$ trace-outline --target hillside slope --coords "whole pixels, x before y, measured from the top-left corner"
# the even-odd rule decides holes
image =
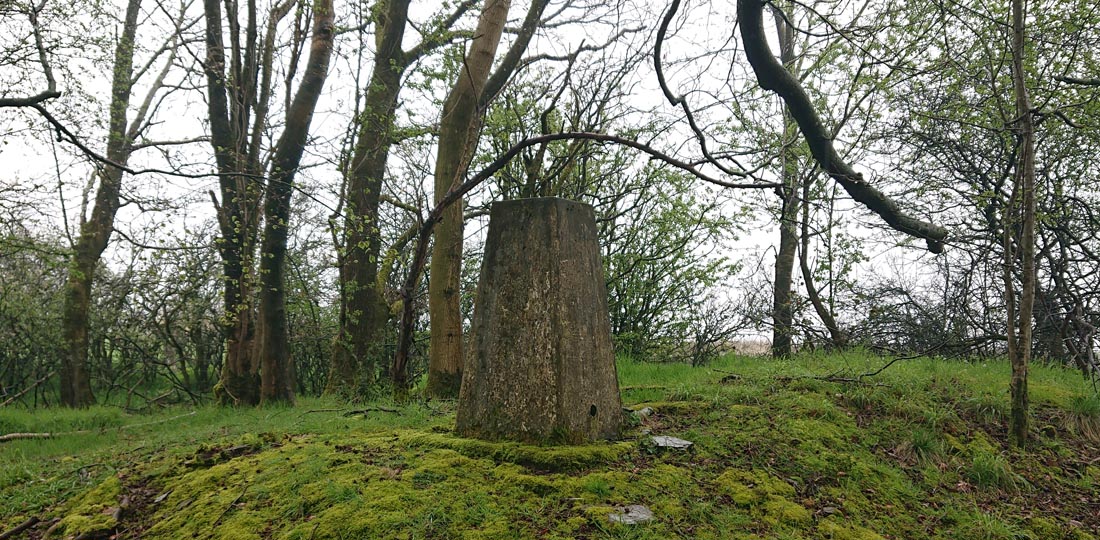
[[[135,418],[104,407],[87,411],[0,411],[0,431],[80,431],[46,440],[8,442],[0,446],[0,531],[34,518],[43,520],[20,537],[64,537],[280,539],[362,538],[536,538],[1027,539],[1093,539],[1100,534],[1100,402],[1076,372],[1036,367],[1031,378],[1036,442],[1025,452],[1007,449],[1005,436],[1008,366],[923,359],[902,362],[857,383],[831,381],[874,370],[884,360],[853,354],[805,357],[788,362],[732,357],[706,368],[620,362],[623,400],[632,409],[654,411],[630,427],[623,441],[575,447],[535,446],[466,440],[453,435],[451,404],[353,406],[309,400],[295,408],[170,410]],[[627,505],[644,505],[655,514],[652,521],[628,526],[609,519]],[[664,450],[651,443],[651,435],[669,435],[694,442],[689,450]]]

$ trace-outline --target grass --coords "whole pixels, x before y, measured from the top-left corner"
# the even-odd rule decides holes
[[[1100,442],[1100,396],[1093,394],[1085,394],[1072,397],[1069,404],[1068,411],[1069,429],[1093,442]]]
[[[570,447],[469,440],[453,435],[453,403],[382,405],[399,410],[344,417],[349,405],[322,399],[303,399],[297,407],[169,409],[139,416],[104,407],[85,411],[0,409],[0,432],[45,431],[64,434],[51,439],[4,443],[0,448],[0,530],[6,530],[30,516],[63,518],[58,537],[107,528],[126,538],[523,538],[936,539],[1093,538],[1100,532],[1098,451],[1081,422],[1100,417],[1100,405],[1088,385],[1073,371],[1034,365],[1030,374],[1037,440],[1024,452],[1005,446],[1004,412],[1009,369],[1005,363],[966,363],[927,359],[908,360],[858,384],[831,382],[812,377],[850,377],[876,369],[883,360],[857,352],[838,355],[804,355],[784,362],[731,356],[702,369],[680,364],[644,364],[618,360],[624,406],[655,411],[629,427],[623,441]],[[610,522],[607,516],[628,504],[645,504],[657,519],[633,527]],[[646,433],[670,435],[695,442],[691,451],[664,451],[646,443]],[[112,520],[124,500],[129,504],[117,522]]]

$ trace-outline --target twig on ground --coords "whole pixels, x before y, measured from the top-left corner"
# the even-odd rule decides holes
[[[77,431],[46,433],[13,433],[0,435],[0,443],[14,440],[29,439],[45,439],[68,435],[85,434],[93,432],[95,430],[75,430]],[[187,413],[163,419],[116,427],[118,431],[168,422],[197,414],[197,411],[192,411]],[[102,431],[108,431],[104,428]]]
[[[231,509],[237,504],[247,491],[248,487],[247,485],[238,496],[227,506],[213,523],[210,528],[212,529],[216,528],[219,523],[228,512]]]
[[[347,417],[354,416],[360,414],[365,414],[369,412],[383,412],[400,414],[402,410],[398,409],[385,407],[378,406],[380,407],[370,407],[362,409],[351,410],[344,413],[343,416]]]
[[[41,520],[37,517],[31,517],[13,528],[0,534],[0,540],[5,540],[14,537],[39,523]]]
[[[0,442],[6,442],[15,440],[34,439],[45,439],[53,437],[54,434],[42,432],[43,433],[11,433],[3,435],[0,435]]]
[[[323,409],[314,409],[305,411],[299,415],[299,419],[303,417],[308,414],[314,413],[335,412],[342,412],[348,410],[345,408],[327,408]]]

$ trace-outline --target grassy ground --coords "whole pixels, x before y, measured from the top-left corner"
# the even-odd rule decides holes
[[[1076,372],[1036,367],[1031,375],[1035,443],[1025,452],[1006,447],[1007,364],[970,364],[922,359],[901,362],[860,384],[819,380],[820,376],[845,377],[877,369],[883,360],[855,354],[801,357],[787,362],[731,357],[706,368],[619,362],[624,404],[632,408],[650,407],[657,412],[631,426],[623,441],[575,447],[541,447],[467,440],[454,436],[452,404],[351,406],[323,400],[304,400],[295,408],[167,410],[135,417],[115,409],[18,411],[0,409],[0,433],[29,431],[74,432],[49,439],[0,444],[0,530],[8,530],[29,517],[58,518],[51,536],[67,538],[94,531],[118,532],[120,538],[535,538],[1028,539],[1092,539],[1100,533],[1100,401]],[[647,505],[657,518],[641,526],[612,523],[608,515],[629,504]],[[661,451],[650,444],[645,432],[680,437],[696,443],[691,451]],[[27,537],[42,537],[47,526],[30,529]],[[374,409],[345,417],[353,409]]]

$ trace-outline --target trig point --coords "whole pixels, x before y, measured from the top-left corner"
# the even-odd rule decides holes
[[[473,319],[471,342],[464,371],[457,413],[457,432],[463,436],[536,442],[549,441],[576,443],[617,437],[621,428],[622,413],[609,320],[606,285],[600,257],[594,213],[590,205],[557,198],[534,198],[493,203]]]

